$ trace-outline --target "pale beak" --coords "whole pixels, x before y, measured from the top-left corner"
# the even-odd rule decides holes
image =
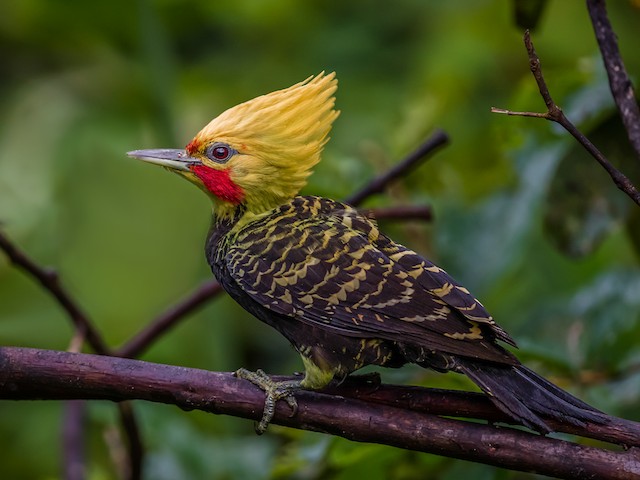
[[[177,149],[149,149],[147,150],[138,150],[127,152],[127,156],[142,160],[146,162],[166,167],[173,170],[182,171],[190,171],[190,165],[198,165],[202,163],[199,160],[189,156],[185,150]]]

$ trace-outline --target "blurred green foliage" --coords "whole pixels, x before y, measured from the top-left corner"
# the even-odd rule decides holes
[[[342,110],[323,159],[305,191],[341,199],[415,147],[436,126],[447,129],[453,145],[369,204],[431,203],[437,215],[433,225],[385,223],[381,227],[440,264],[478,295],[521,346],[520,357],[539,371],[607,412],[640,420],[640,282],[637,208],[611,185],[605,173],[561,131],[545,121],[490,115],[490,106],[539,111],[544,107],[534,84],[510,3],[499,1],[452,1],[344,2],[149,0],[100,2],[23,0],[0,4],[0,219],[3,229],[41,263],[54,266],[112,345],[120,345],[153,317],[210,275],[202,251],[209,220],[208,200],[193,187],[161,170],[129,159],[123,153],[136,148],[181,147],[210,119],[230,106],[263,93],[288,86],[322,70],[335,70],[339,76],[338,108]],[[255,438],[251,422],[138,402],[148,453],[145,478],[295,478],[299,479],[530,478],[485,466],[274,427],[267,436]],[[619,131],[587,13],[582,2],[547,2],[533,36],[553,97],[622,164],[638,169],[619,146],[626,141]],[[298,358],[284,340],[222,296],[164,337],[144,356],[146,360],[218,370],[261,367],[277,374],[301,369]],[[60,477],[60,403],[0,403],[0,478],[47,479]],[[69,323],[48,295],[0,256],[0,344],[66,349],[71,335]],[[98,402],[90,404],[89,478],[101,480],[116,476],[102,433],[117,424],[114,406]],[[640,11],[630,2],[608,2],[628,70],[638,76],[640,61],[636,47]],[[467,388],[466,379],[409,368],[384,374],[388,380]]]

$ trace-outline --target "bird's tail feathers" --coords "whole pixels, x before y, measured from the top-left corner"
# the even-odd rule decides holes
[[[583,427],[587,423],[603,424],[608,422],[609,416],[576,398],[537,374],[523,365],[505,366],[458,359],[457,366],[460,371],[470,377],[490,398],[499,409],[527,427],[543,433],[549,433],[554,430],[545,422],[544,418]]]

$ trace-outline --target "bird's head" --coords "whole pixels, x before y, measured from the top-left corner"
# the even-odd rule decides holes
[[[215,215],[222,217],[231,216],[241,207],[248,212],[258,214],[284,204],[297,194],[304,185],[312,167],[318,162],[333,122],[339,113],[334,108],[337,81],[334,73],[322,73],[290,87],[258,97],[227,110],[214,119],[197,134],[184,150],[170,149],[140,150],[128,152],[129,156],[163,166],[181,175],[201,188],[213,199]]]

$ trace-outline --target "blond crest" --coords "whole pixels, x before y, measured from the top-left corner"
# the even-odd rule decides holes
[[[340,113],[334,109],[337,80],[334,73],[326,74],[324,72],[288,88],[263,95],[228,109],[213,120],[198,133],[187,148],[190,154],[201,152],[213,142],[224,142],[234,147],[240,153],[229,164],[233,181],[240,185],[246,194],[246,207],[255,212],[278,206],[296,195],[305,184],[313,166],[319,162],[322,150],[327,141],[332,124]]]

